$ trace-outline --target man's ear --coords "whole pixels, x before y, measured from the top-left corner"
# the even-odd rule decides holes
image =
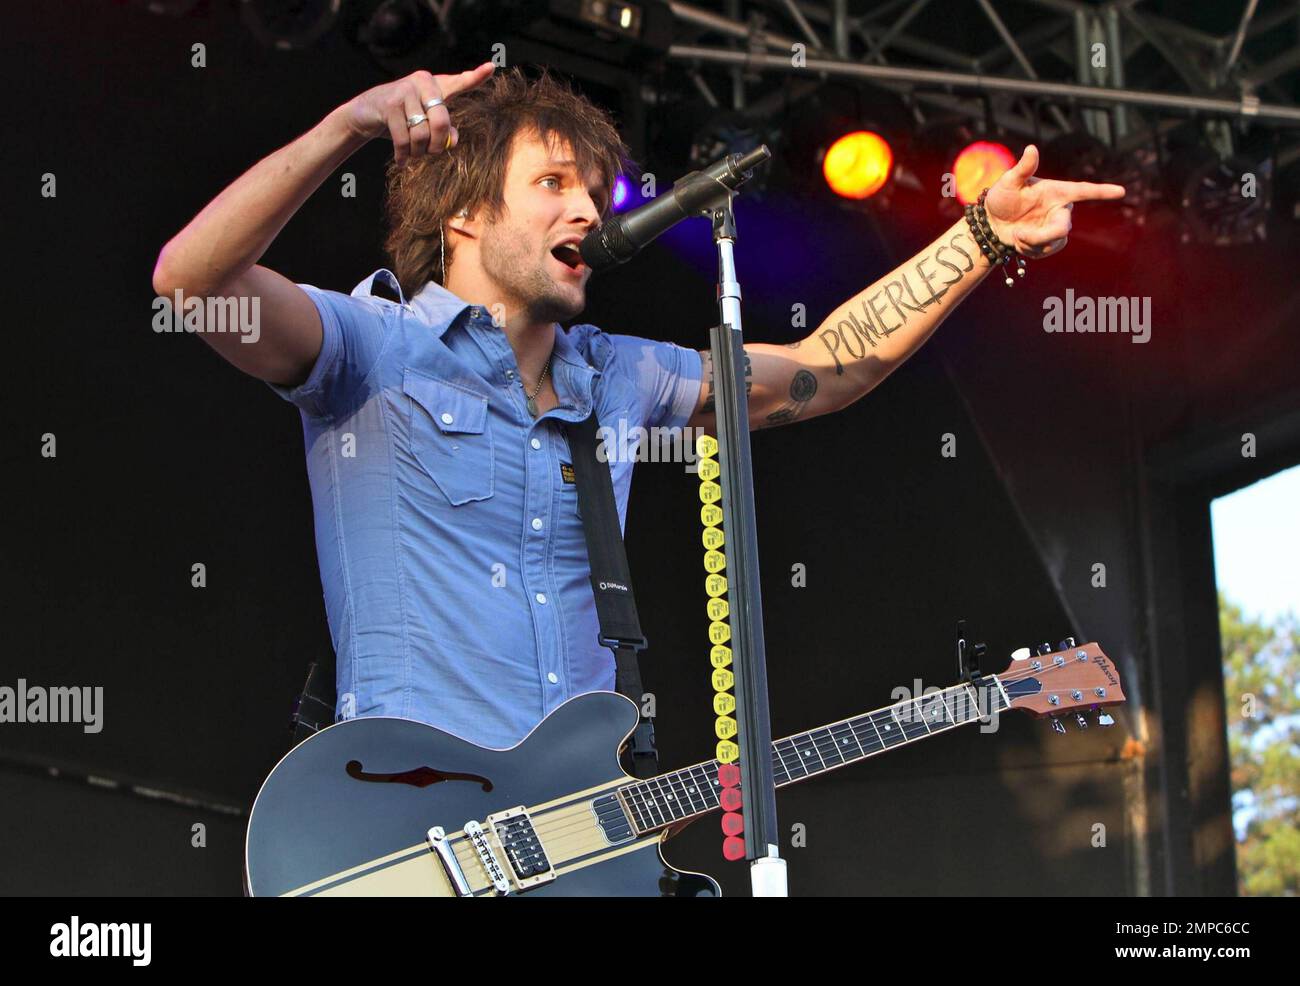
[[[465,225],[469,215],[467,208],[463,208],[456,213],[453,218],[448,220],[448,227],[464,235],[471,235],[466,232]],[[462,220],[462,222],[456,222],[457,219]]]

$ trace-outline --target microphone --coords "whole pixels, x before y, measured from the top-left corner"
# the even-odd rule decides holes
[[[700,171],[692,171],[677,181],[670,192],[609,221],[585,236],[578,247],[584,262],[595,272],[613,267],[630,259],[645,246],[682,220],[696,216],[720,202],[751,177],[752,168],[772,156],[766,145],[761,145],[751,152],[731,154]]]

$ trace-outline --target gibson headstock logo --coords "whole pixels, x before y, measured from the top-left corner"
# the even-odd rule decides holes
[[[1111,686],[1118,686],[1118,681],[1111,669],[1107,660],[1100,655],[1093,656],[1093,661],[1098,667],[1104,675]]]

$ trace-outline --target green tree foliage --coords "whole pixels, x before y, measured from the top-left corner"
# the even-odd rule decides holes
[[[1291,613],[1272,626],[1248,619],[1220,593],[1218,602],[1224,666],[1233,807],[1247,815],[1244,837],[1237,840],[1238,891],[1244,896],[1294,896],[1300,893],[1300,831],[1296,830],[1300,804],[1300,621]]]

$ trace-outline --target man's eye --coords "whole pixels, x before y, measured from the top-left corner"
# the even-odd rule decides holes
[[[542,179],[543,182],[547,181],[559,183],[559,179],[552,176]]]

